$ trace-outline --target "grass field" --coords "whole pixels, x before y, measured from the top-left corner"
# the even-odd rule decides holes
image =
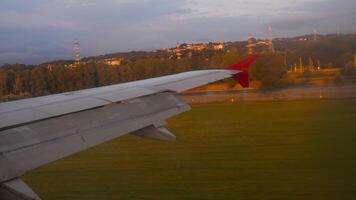
[[[193,110],[170,120],[168,125],[169,129],[177,135],[178,139],[177,143],[168,143],[146,140],[132,136],[123,137],[76,155],[41,168],[26,175],[24,179],[44,200],[75,200],[168,199],[172,200],[197,199],[356,199],[356,100],[324,100],[322,101],[312,101],[244,104],[214,104],[194,105]]]

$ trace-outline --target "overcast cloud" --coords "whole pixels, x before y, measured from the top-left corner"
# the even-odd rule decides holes
[[[316,29],[321,33],[334,33],[339,25],[341,32],[350,32],[356,25],[355,0],[218,0],[81,0],[0,0],[0,63],[38,63],[55,59],[73,59],[72,44],[75,39],[80,41],[83,56],[103,54],[113,52],[135,50],[150,50],[174,45],[178,42],[225,41],[245,40],[249,32],[258,37],[265,37],[268,24],[273,26],[275,36],[291,36],[309,33]]]

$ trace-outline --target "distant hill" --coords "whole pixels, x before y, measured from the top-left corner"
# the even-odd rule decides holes
[[[324,59],[324,57],[330,57],[330,54],[335,54],[347,52],[351,55],[356,54],[356,34],[343,34],[339,35],[333,34],[324,35],[318,34],[315,37],[312,33],[307,35],[305,35],[287,38],[274,38],[273,41],[274,47],[276,51],[285,52],[296,52],[303,57],[307,57],[311,56],[315,57],[319,57],[323,65],[330,64],[338,65],[342,64],[340,57],[332,60]],[[82,62],[98,61],[106,59],[123,58],[134,61],[142,58],[155,57],[170,57],[169,53],[160,51],[133,51],[129,52],[119,52],[87,57],[82,58]],[[224,45],[225,49],[234,48],[238,49],[240,53],[246,52],[247,41],[235,41],[233,42],[225,42]],[[43,63],[38,65],[46,65],[51,64],[55,65],[66,64],[66,65],[74,63],[74,60],[56,60]],[[265,51],[265,48],[257,47],[255,50],[259,53]],[[10,65],[6,64],[0,67],[5,67],[18,66],[19,64]],[[262,41],[266,39],[254,38],[255,41]],[[303,58],[307,63],[309,58]],[[328,50],[329,54],[324,51]]]

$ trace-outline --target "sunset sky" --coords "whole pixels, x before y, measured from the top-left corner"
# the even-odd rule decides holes
[[[80,41],[83,56],[96,55],[114,52],[136,50],[152,50],[157,48],[174,46],[176,43],[191,42],[227,41],[245,40],[249,32],[258,37],[266,37],[268,24],[272,26],[276,37],[292,36],[312,33],[315,28],[320,33],[335,33],[339,26],[341,32],[350,33],[356,26],[356,0],[350,0],[211,0],[51,0],[0,0],[0,64],[7,63],[25,63],[32,64],[57,59],[73,59],[72,43],[75,39]]]

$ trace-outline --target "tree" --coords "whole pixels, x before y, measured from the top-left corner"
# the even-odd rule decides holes
[[[0,97],[1,97],[7,94],[6,87],[7,87],[6,84],[6,78],[7,74],[6,71],[2,70],[0,70]]]
[[[250,74],[250,79],[253,80],[261,81],[262,87],[264,87],[281,86],[283,82],[284,81],[282,81],[285,75],[286,71],[286,69],[284,65],[284,58],[282,54],[275,54],[269,53],[267,54],[261,55],[254,65],[251,67]]]
[[[49,93],[47,83],[45,71],[43,67],[37,67],[32,70],[31,71],[30,85],[31,89],[31,94],[35,96],[37,96],[47,94]]]

